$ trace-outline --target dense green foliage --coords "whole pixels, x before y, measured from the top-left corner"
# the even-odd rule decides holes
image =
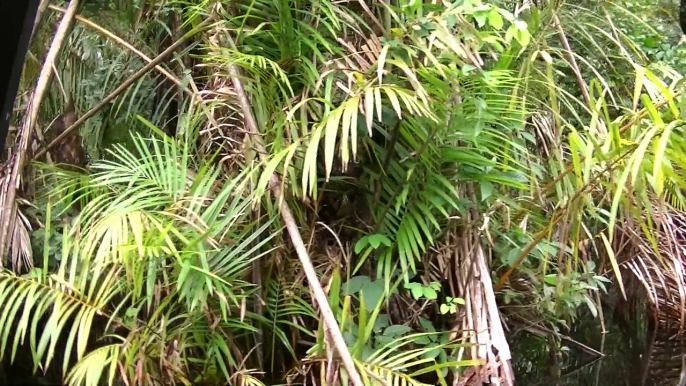
[[[686,144],[682,120],[686,111],[680,72],[686,63],[671,2],[656,8],[649,1],[560,3],[512,9],[510,2],[477,0],[438,1],[218,0],[103,0],[86,2],[56,66],[56,75],[40,111],[40,127],[46,127],[72,103],[81,116],[145,65],[146,60],[85,22],[96,22],[152,59],[190,30],[193,37],[163,64],[169,75],[153,70],[85,123],[79,131],[90,160],[85,170],[37,162],[26,172],[21,212],[30,236],[20,240],[35,267],[21,270],[18,259],[9,259],[0,275],[0,353],[10,360],[21,350],[30,351],[36,370],[56,367],[69,385],[126,384],[165,384],[249,385],[348,381],[338,362],[279,211],[280,199],[290,207],[352,356],[367,384],[449,384],[479,362],[467,328],[475,298],[465,291],[464,256],[485,252],[503,319],[512,326],[539,325],[554,332],[566,330],[586,309],[596,318],[609,282],[614,281],[623,293],[625,276],[635,274],[649,291],[648,278],[631,265],[640,257],[669,273],[684,256],[664,243],[664,220],[686,208]],[[15,120],[20,121],[60,13],[48,9],[34,38],[23,76]],[[253,137],[231,72],[238,67],[260,135]],[[285,194],[276,198],[269,182],[275,172]]]

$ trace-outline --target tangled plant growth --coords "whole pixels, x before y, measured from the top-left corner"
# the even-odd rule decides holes
[[[677,71],[649,65],[612,3],[593,10],[576,5],[552,4],[537,7],[525,2],[510,10],[505,2],[479,0],[343,2],[323,0],[180,1],[112,0],[85,3],[55,64],[56,73],[38,113],[38,129],[55,130],[54,117],[71,105],[84,121],[79,131],[90,161],[85,169],[50,164],[52,156],[24,168],[15,225],[0,281],[0,347],[7,362],[28,351],[37,371],[58,368],[58,376],[73,385],[120,384],[357,384],[386,384],[513,383],[501,318],[513,326],[525,320],[557,332],[574,322],[581,307],[600,313],[599,298],[612,278],[623,289],[623,277],[635,272],[655,295],[647,276],[675,272],[680,256],[657,238],[665,218],[684,209],[682,100]],[[17,122],[24,120],[23,102],[32,94],[42,57],[63,10],[51,5],[34,37],[17,109]],[[28,156],[38,158],[46,144],[37,139]],[[615,86],[629,71],[635,75],[630,86]],[[175,55],[150,64],[162,51]],[[591,16],[592,28],[575,22]],[[651,264],[640,272],[637,259]]]

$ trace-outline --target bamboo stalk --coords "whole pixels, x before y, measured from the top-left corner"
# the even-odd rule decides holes
[[[590,101],[589,88],[584,80],[577,62],[572,51],[568,40],[556,13],[553,17],[553,22],[558,32],[558,38],[560,41],[568,56],[568,59],[574,73],[583,98],[586,104],[590,106]]]
[[[170,55],[188,39],[198,31],[205,27],[210,22],[206,21],[193,30],[187,33],[171,46],[160,54],[153,60],[135,74],[107,96],[97,105],[91,109],[82,116],[73,124],[44,148],[36,154],[34,158],[38,158],[46,153],[50,149],[56,145],[74,130],[81,126],[85,121],[93,116],[137,81],[152,70]]]
[[[100,33],[116,43],[132,52],[146,62],[150,64],[153,60],[134,46],[107,29],[92,21],[78,14],[75,19],[86,26]],[[182,87],[182,81],[168,71],[160,65],[157,65],[153,68],[166,77],[177,86]],[[197,93],[184,87],[183,86],[183,91],[189,94],[189,95],[197,100],[202,100]],[[57,12],[66,13],[65,9],[51,4],[48,8]]]
[[[334,347],[339,354],[353,386],[364,386],[356,367],[328,301],[328,297],[324,292],[297,225],[284,197],[279,177],[274,173],[270,176],[269,185],[274,193],[276,201],[280,209],[281,215],[304,271],[324,321],[325,334],[332,338]],[[242,107],[247,134],[251,136],[256,151],[262,159],[266,158],[262,137],[257,128],[257,123],[252,110],[252,106],[242,84],[240,72],[236,65],[229,65],[228,72],[231,77],[239,103]]]
[[[35,34],[39,26],[42,19],[42,16],[47,7],[49,3],[49,0],[41,0],[39,7],[36,14],[31,36],[30,41],[32,41]]]
[[[15,162],[11,162],[11,174],[7,186],[3,186],[0,195],[2,205],[0,212],[0,226],[7,232],[0,232],[0,256],[6,256],[9,250],[11,229],[14,229],[17,208],[16,203],[16,192],[27,156],[29,142],[33,132],[40,107],[53,75],[54,64],[71,30],[80,0],[71,0],[67,9],[57,29],[39,76],[36,86],[28,106],[21,130],[18,135],[17,151],[13,157]]]
[[[329,303],[328,298],[323,289],[311,260],[309,254],[294,218],[282,191],[280,178],[273,172],[269,180],[269,187],[274,193],[276,203],[279,208],[288,233],[306,276],[309,285],[323,319],[325,337],[331,338],[333,345],[338,353],[348,374],[351,383],[355,386],[365,386],[354,362]],[[228,72],[231,78],[237,98],[243,112],[245,128],[258,155],[263,160],[267,158],[262,136],[258,129],[257,122],[254,115],[251,103],[241,80],[241,72],[238,66],[234,64],[228,66]],[[237,48],[231,36],[225,32],[226,43],[233,49]]]

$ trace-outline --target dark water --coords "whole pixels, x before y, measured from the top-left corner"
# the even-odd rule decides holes
[[[656,328],[645,307],[645,302],[640,299],[634,299],[630,302],[609,302],[603,305],[604,321],[606,332],[604,333],[599,319],[584,313],[574,324],[575,328],[567,333],[570,338],[605,354],[603,358],[588,352],[570,340],[562,340],[558,342],[553,339],[538,337],[523,331],[513,333],[511,341],[513,356],[513,363],[518,385],[527,386],[548,385],[577,386],[678,386],[682,367],[683,347],[675,337],[677,333],[672,329]]]

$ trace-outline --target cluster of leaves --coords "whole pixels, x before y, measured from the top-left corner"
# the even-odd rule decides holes
[[[380,281],[373,281],[367,276],[356,276],[341,284],[340,274],[336,270],[331,278],[330,301],[333,310],[343,330],[345,339],[351,349],[352,356],[366,370],[385,379],[389,377],[415,385],[425,385],[415,380],[417,376],[435,373],[438,377],[438,383],[446,385],[450,368],[457,369],[479,363],[478,361],[460,360],[455,350],[468,346],[450,341],[447,332],[436,331],[432,322],[424,318],[420,318],[414,334],[413,328],[409,323],[399,324],[391,324],[391,318],[388,313],[383,312],[386,297],[396,294],[396,289],[400,281],[396,281],[388,295],[384,291],[384,284]],[[326,352],[321,333],[318,344],[309,351],[309,355],[322,355]],[[410,372],[411,368],[420,364],[419,370]],[[357,302],[357,316],[352,313]]]
[[[628,1],[623,3],[621,8],[613,12],[613,20],[618,29],[631,39],[652,62],[659,62],[677,70],[683,68],[686,64],[686,56],[681,48],[682,42],[682,33],[678,24],[679,16],[677,3],[673,1],[650,1],[641,0],[637,1]]]

